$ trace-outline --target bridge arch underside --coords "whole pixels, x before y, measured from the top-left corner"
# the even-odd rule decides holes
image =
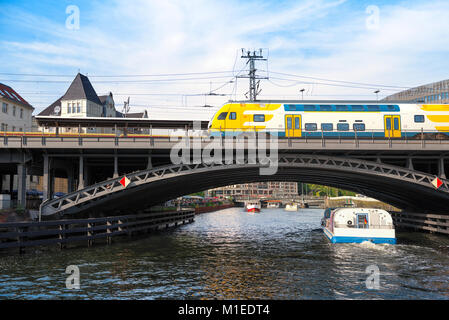
[[[76,213],[87,212],[96,213],[103,212],[110,213],[118,210],[129,213],[134,210],[160,204],[180,196],[218,187],[236,184],[271,181],[291,181],[318,184],[345,189],[372,197],[401,209],[416,212],[429,212],[445,214],[449,214],[449,193],[438,191],[429,186],[379,174],[339,169],[297,167],[293,166],[280,166],[275,175],[260,175],[258,166],[246,166],[242,167],[225,166],[211,170],[193,170],[188,173],[177,175],[171,175],[164,178],[117,192],[104,199],[99,199],[88,205],[77,207]],[[67,215],[73,210],[67,210]]]

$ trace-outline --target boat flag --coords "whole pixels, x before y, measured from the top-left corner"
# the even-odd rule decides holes
[[[119,183],[123,185],[122,186],[126,188],[130,182],[130,180],[125,176],[118,182],[121,182]]]
[[[437,189],[440,188],[443,183],[437,176],[432,182],[431,182],[433,186]]]

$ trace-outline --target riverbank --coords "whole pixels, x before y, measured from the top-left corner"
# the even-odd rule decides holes
[[[212,206],[208,206],[196,207],[195,210],[195,214],[200,214],[210,212],[212,212],[224,209],[235,207],[235,204],[231,203],[233,204],[227,204]]]

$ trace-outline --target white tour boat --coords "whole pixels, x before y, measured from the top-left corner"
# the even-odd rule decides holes
[[[365,241],[369,241],[373,243],[381,243],[396,244],[395,231],[391,215],[386,211],[381,209],[367,208],[331,208],[324,211],[324,216],[321,222],[323,231],[327,238],[333,243],[360,243]]]
[[[288,203],[286,204],[284,209],[286,210],[284,211],[297,211],[298,209],[298,208],[297,204],[292,202],[293,203]]]

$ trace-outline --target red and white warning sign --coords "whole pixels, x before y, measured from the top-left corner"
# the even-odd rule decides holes
[[[125,176],[119,181],[120,183],[120,184],[124,185],[122,186],[126,188],[130,182],[130,180]]]
[[[432,182],[431,182],[434,187],[438,189],[443,183],[437,176]]]

